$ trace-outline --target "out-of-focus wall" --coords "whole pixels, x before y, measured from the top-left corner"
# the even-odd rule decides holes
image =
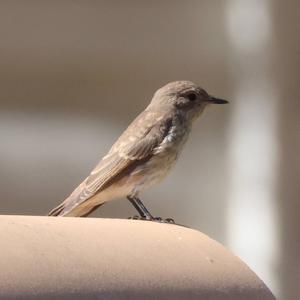
[[[300,246],[299,158],[300,147],[299,134],[299,45],[297,12],[300,5],[295,1],[248,0],[204,1],[126,1],[122,2],[92,1],[64,1],[57,2],[19,1],[0,2],[0,187],[1,193],[0,214],[44,214],[65,198],[88,173],[128,124],[147,104],[157,88],[172,80],[187,79],[198,83],[214,95],[230,99],[230,105],[214,107],[208,110],[195,126],[188,143],[176,168],[161,185],[146,192],[143,198],[155,215],[174,218],[179,222],[196,228],[224,243],[247,262],[281,299],[290,300],[298,299],[300,271],[298,256]],[[105,205],[93,216],[110,217],[126,217],[136,214],[127,201],[121,199]]]

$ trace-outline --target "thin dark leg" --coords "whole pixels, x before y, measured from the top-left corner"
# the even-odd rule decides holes
[[[175,224],[174,220],[170,218],[166,219],[163,219],[159,217],[153,217],[152,215],[147,209],[139,198],[134,196],[127,196],[127,198],[135,208],[138,212],[140,214],[140,218],[138,217],[133,217],[133,219],[139,219],[152,221],[156,221],[160,222],[167,223]]]
[[[154,219],[150,212],[147,209],[139,198],[132,196],[127,196],[127,198],[135,208],[137,210],[141,217],[145,219],[150,220]]]

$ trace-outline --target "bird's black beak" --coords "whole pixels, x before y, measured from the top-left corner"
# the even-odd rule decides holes
[[[209,101],[210,103],[217,104],[225,104],[229,103],[229,101],[222,99],[211,96],[210,95]]]

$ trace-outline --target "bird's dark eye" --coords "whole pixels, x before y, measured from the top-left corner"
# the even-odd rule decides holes
[[[195,101],[197,98],[197,94],[195,93],[189,93],[189,95],[188,93],[186,97],[191,101]]]

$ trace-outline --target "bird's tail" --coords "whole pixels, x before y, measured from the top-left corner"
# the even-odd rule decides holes
[[[101,203],[97,205],[96,205],[89,208],[91,209],[83,211],[80,210],[75,213],[70,212],[72,213],[71,214],[64,212],[64,210],[66,206],[65,201],[53,209],[48,213],[48,216],[68,216],[68,215],[76,217],[86,217],[98,208],[104,204],[105,203]]]
[[[64,209],[65,206],[63,201],[61,204],[57,206],[48,213],[48,216],[59,216]]]

